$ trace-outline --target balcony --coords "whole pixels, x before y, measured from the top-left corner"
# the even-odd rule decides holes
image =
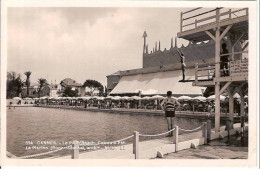
[[[211,39],[209,35],[204,32],[213,30],[217,27],[224,27],[230,25],[232,25],[231,30],[230,28],[231,31],[246,30],[248,29],[248,8],[237,9],[217,8],[213,9],[207,8],[202,8],[200,7],[184,12],[181,13],[180,26],[180,32],[178,33],[178,37],[181,38],[191,41],[199,42]],[[249,38],[247,37],[249,36],[245,35],[245,39]]]
[[[234,60],[227,62],[224,64],[228,66],[223,68],[225,69],[220,69],[220,77],[215,77],[216,64],[221,64],[219,63],[199,64],[196,65],[195,70],[195,81],[193,82],[193,86],[206,86],[206,87],[215,85],[215,82],[241,82],[248,81],[248,59],[237,59],[239,60]]]

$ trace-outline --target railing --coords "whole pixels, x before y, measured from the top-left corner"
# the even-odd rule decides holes
[[[172,142],[175,146],[175,152],[179,151],[178,150],[179,138],[179,131],[188,132],[194,132],[200,130],[198,129],[202,129],[202,135],[204,138],[204,144],[207,144],[207,141],[209,137],[208,133],[212,132],[211,131],[211,125],[209,124],[208,123],[210,123],[210,119],[208,122],[202,122],[204,123],[200,126],[192,130],[187,130],[180,128],[179,127],[175,125],[174,128],[166,132],[158,134],[151,135],[141,134],[137,131],[134,131],[133,135],[131,135],[122,139],[110,142],[112,143],[117,142],[121,142],[129,139],[133,137],[133,154],[135,155],[135,159],[139,159],[140,157],[140,150],[139,145],[140,141],[140,137],[156,137],[165,135],[173,132],[173,138]],[[19,157],[12,157],[15,159],[26,159],[33,158],[46,155],[63,150],[65,148],[69,146],[67,146],[62,148],[42,153],[31,155]],[[79,159],[79,147],[80,145],[78,141],[74,141],[72,145],[68,145],[72,147],[71,158],[74,159]]]
[[[223,69],[220,69],[220,75],[223,76],[231,76],[241,74],[248,72],[248,59],[240,59],[238,60],[232,60],[228,62],[223,62],[225,65]],[[217,62],[219,63],[202,64],[198,64],[198,62],[195,67],[195,82],[204,81],[213,81],[215,74],[215,70],[216,64],[221,64],[221,62]],[[235,54],[247,53],[247,51],[243,51],[245,52],[237,52],[229,54],[223,54],[220,56],[223,56]]]
[[[247,16],[248,16],[248,8],[238,9],[232,9],[220,8],[210,9],[206,11],[202,10],[202,8],[200,7],[185,12],[181,12],[180,19],[180,32],[186,31],[188,30],[195,29],[199,27],[214,23],[218,23],[223,21],[233,19],[238,17]],[[222,10],[228,10],[224,12],[219,12]],[[186,15],[193,15],[191,16],[185,17],[183,16],[188,16]],[[200,10],[200,12],[197,11]],[[195,11],[195,15],[194,13]]]
[[[195,67],[195,82],[202,81],[208,81],[213,80],[213,77],[215,73],[215,65],[214,63],[206,64],[200,64],[199,66],[198,62]]]

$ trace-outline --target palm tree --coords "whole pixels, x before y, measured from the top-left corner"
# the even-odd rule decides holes
[[[23,73],[25,74],[26,77],[26,81],[25,84],[27,88],[27,98],[29,96],[29,92],[30,82],[30,76],[32,72],[28,71]]]
[[[39,78],[38,80],[39,86],[38,94],[40,98],[40,95],[42,88],[48,85],[48,84],[47,80],[43,78]]]

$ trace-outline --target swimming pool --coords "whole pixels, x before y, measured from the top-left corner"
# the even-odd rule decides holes
[[[7,109],[7,151],[18,157],[28,155],[46,152],[46,150],[27,150],[28,142],[31,141],[34,143],[40,143],[40,141],[50,141],[61,142],[77,140],[89,142],[94,141],[114,141],[128,136],[133,134],[133,131],[138,131],[143,134],[158,134],[167,131],[167,125],[165,119],[159,116],[132,115],[128,114],[118,114],[99,112],[80,111],[48,108],[26,107],[19,107],[15,108]],[[193,129],[201,125],[201,120],[197,119],[175,118],[174,121],[180,128],[189,129]],[[64,155],[69,154],[68,149],[57,153],[53,153],[47,156]]]

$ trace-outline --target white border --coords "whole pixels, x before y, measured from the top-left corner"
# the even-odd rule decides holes
[[[257,19],[256,2],[252,1],[233,1],[229,2],[223,1],[216,2],[194,1],[161,1],[163,2],[153,1],[148,2],[146,1],[101,1],[84,1],[74,0],[66,1],[62,0],[58,1],[53,0],[39,1],[34,1],[28,0],[24,1],[20,0],[5,0],[2,2],[1,21],[2,21],[1,28],[1,73],[1,142],[1,165],[5,166],[9,165],[24,166],[104,166],[175,166],[179,167],[184,166],[229,166],[238,166],[257,167],[257,142],[257,134],[258,136],[257,123],[260,121],[255,117],[258,117],[257,112],[258,112],[257,99],[258,95],[257,91],[258,65],[256,54],[257,50],[256,46],[257,42]],[[83,159],[73,160],[45,159],[23,160],[6,159],[6,118],[6,76],[7,66],[6,62],[7,54],[7,46],[6,42],[7,30],[6,26],[7,22],[6,16],[8,7],[187,7],[197,7],[198,5],[204,7],[219,7],[219,6],[236,8],[241,7],[249,7],[249,34],[250,46],[249,58],[256,58],[254,59],[250,59],[249,64],[249,80],[250,84],[249,93],[249,110],[250,115],[249,140],[249,155],[247,160],[202,160],[198,159],[186,160],[179,159],[169,160],[162,160],[158,159],[152,160],[115,160],[111,161],[111,159],[106,160],[98,159],[91,160]]]

